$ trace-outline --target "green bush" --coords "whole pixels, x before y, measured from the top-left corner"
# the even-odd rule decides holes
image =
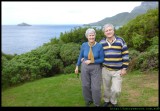
[[[74,64],[72,64],[64,68],[64,74],[67,74],[74,73],[74,72],[76,65]]]
[[[157,70],[159,68],[158,63],[158,53],[156,51],[152,50],[148,51],[150,52],[145,52],[140,54],[138,57],[137,61],[136,68],[141,70],[142,71]]]
[[[61,47],[60,52],[60,56],[63,62],[64,66],[65,67],[72,64],[76,64],[80,51],[80,45],[75,43],[69,43],[67,44],[63,44]]]
[[[129,48],[133,48],[138,50],[139,51],[144,52],[142,51],[146,51],[146,50],[152,43],[151,39],[154,37],[159,35],[158,14],[158,9],[153,9],[151,10],[150,10],[146,13],[138,16],[134,19],[133,19],[126,24],[122,27],[116,31],[116,34],[122,37],[123,37],[127,44]]]
[[[145,40],[144,37],[142,35],[137,34],[136,32],[133,33],[133,35],[132,35],[133,37],[132,37],[133,48],[137,49],[138,50],[139,49],[140,51],[143,51],[143,49],[141,47],[143,47],[144,46]],[[141,50],[140,49],[141,49]]]
[[[140,52],[134,49],[129,49],[129,65],[128,70],[131,71],[135,70],[137,62],[137,58],[140,54]]]
[[[140,54],[140,52],[134,49],[129,49],[129,57],[130,61],[134,58],[138,57]]]

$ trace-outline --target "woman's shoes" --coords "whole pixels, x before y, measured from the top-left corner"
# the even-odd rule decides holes
[[[90,107],[90,105],[94,102],[90,101],[86,103],[86,107]]]

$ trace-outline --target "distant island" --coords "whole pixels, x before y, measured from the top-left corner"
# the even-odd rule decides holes
[[[23,23],[18,24],[18,26],[31,26],[31,25],[23,22]]]

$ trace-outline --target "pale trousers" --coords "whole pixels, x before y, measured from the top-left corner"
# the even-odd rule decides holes
[[[88,103],[90,101],[92,101],[95,105],[96,106],[100,106],[101,98],[101,84],[102,78],[101,73],[102,75],[102,69],[100,64],[90,64],[88,65],[82,62],[81,69],[81,74],[82,86],[82,90],[85,102]]]
[[[122,83],[122,77],[120,76],[121,70],[115,71],[111,71],[106,69],[108,68],[104,67],[102,69],[102,81],[104,92],[104,96],[103,98],[105,102],[111,102],[113,104],[117,104],[117,100],[119,95],[121,91]]]

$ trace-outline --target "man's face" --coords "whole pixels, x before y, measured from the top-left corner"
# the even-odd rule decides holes
[[[105,27],[104,35],[109,38],[113,37],[114,35],[114,29],[111,28],[113,27],[107,27],[106,29]]]

